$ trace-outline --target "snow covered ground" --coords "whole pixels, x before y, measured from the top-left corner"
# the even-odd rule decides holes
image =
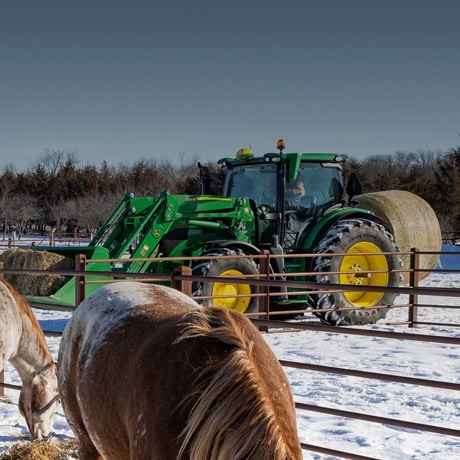
[[[428,379],[460,384],[460,350],[458,346],[438,343],[409,341],[323,332],[318,327],[318,331],[276,332],[265,335],[267,341],[280,359]],[[290,381],[295,400],[299,402],[375,415],[460,430],[460,392],[339,375],[285,368]],[[373,458],[389,460],[414,459],[446,460],[460,458],[460,438],[356,420],[313,412],[298,410],[298,428],[302,442]],[[10,404],[0,402],[0,454],[18,441],[27,439],[27,427],[17,408],[18,391],[4,390],[11,400]],[[399,326],[382,324],[365,327],[377,330],[460,337],[460,329],[448,326],[426,326],[415,329]],[[419,318],[446,324],[460,324],[460,309],[438,308],[422,308],[419,313]],[[69,313],[34,310],[44,330],[62,330]],[[423,286],[460,288],[460,274],[435,272],[422,282]],[[73,437],[60,406],[54,424],[54,433],[60,440]],[[419,303],[449,306],[460,305],[460,298],[424,296]],[[387,316],[388,323],[407,319],[407,309],[393,309]],[[460,267],[460,254],[442,259],[443,269]],[[20,379],[9,364],[5,370],[5,382],[21,385]],[[304,459],[331,459],[337,458],[304,450]],[[47,337],[52,354],[57,357],[59,338]],[[308,323],[319,324],[315,317],[307,317]],[[407,297],[401,295],[397,303],[407,302]]]

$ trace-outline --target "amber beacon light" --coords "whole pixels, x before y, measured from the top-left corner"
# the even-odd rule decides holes
[[[284,139],[279,139],[277,142],[277,148],[280,152],[281,154],[282,152],[285,148],[285,143]]]

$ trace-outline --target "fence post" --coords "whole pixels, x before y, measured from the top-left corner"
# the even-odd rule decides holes
[[[263,319],[269,320],[269,285],[259,285],[259,294],[264,294],[259,297],[259,313],[264,313]],[[261,275],[266,275],[266,279],[269,280],[270,270],[270,265],[269,258],[270,252],[265,249],[260,252],[261,257],[259,264],[259,271]],[[258,329],[263,332],[268,332],[268,326],[259,326]]]
[[[411,248],[410,261],[409,285],[413,289],[418,288],[419,284],[419,276],[420,256],[418,248]],[[409,328],[416,327],[418,311],[418,294],[413,291],[409,296],[409,306],[410,304],[408,315]]]
[[[171,287],[177,290],[182,292],[191,298],[192,294],[192,281],[189,279],[185,280],[177,279],[177,275],[183,275],[190,276],[192,275],[192,271],[191,267],[185,266],[180,266],[174,268],[171,275]]]
[[[85,296],[85,276],[77,275],[75,278],[75,302],[76,308],[84,300]],[[86,268],[86,255],[82,254],[77,254],[75,257],[75,270],[84,272]]]

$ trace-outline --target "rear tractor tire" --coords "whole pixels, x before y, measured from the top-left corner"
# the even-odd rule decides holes
[[[243,277],[247,275],[258,275],[259,271],[253,259],[246,258],[234,259],[221,257],[243,255],[242,251],[225,248],[219,248],[204,255],[210,258],[204,260],[200,260],[192,269],[193,276],[212,277],[221,277],[222,281],[217,282],[207,281],[204,278],[203,281],[194,282],[192,288],[193,296],[213,296],[209,299],[197,300],[201,305],[224,308],[238,311],[242,313],[253,313],[258,312],[259,308],[258,298],[250,296],[258,293],[258,287],[252,284],[250,279],[245,283],[237,283],[225,280],[226,277],[232,277],[236,278]]]
[[[316,277],[317,283],[347,284],[358,286],[398,286],[402,279],[400,271],[402,262],[397,254],[378,254],[382,253],[393,253],[398,251],[392,235],[381,225],[370,220],[357,218],[338,222],[335,226],[331,227],[316,247],[315,253],[322,254],[314,261],[314,272],[321,272]],[[372,324],[385,317],[397,294],[388,292],[359,291],[355,290],[346,292],[325,292],[314,296],[316,315],[325,323],[331,325],[359,325]],[[356,309],[340,310],[338,309],[356,307]],[[344,255],[336,256],[327,256],[334,253]]]

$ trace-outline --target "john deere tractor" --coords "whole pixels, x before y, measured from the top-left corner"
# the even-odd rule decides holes
[[[258,297],[251,297],[257,290],[251,282],[235,283],[231,278],[259,274],[258,258],[234,258],[239,255],[255,256],[265,249],[278,257],[271,257],[270,273],[275,280],[291,279],[318,283],[318,291],[313,294],[300,294],[278,287],[271,299],[270,311],[291,311],[313,307],[322,321],[332,325],[373,323],[384,317],[395,297],[396,293],[353,290],[345,292],[320,290],[329,283],[362,286],[398,286],[403,277],[401,269],[405,255],[398,256],[398,233],[403,247],[420,246],[424,249],[440,250],[441,238],[438,221],[431,208],[417,196],[403,191],[362,195],[361,184],[353,173],[345,187],[342,181],[343,157],[332,153],[285,153],[284,141],[279,140],[276,152],[256,156],[248,149],[240,149],[235,157],[224,158],[217,162],[222,172],[210,174],[207,167],[200,165],[201,195],[173,195],[164,190],[158,197],[135,197],[128,193],[86,248],[40,248],[70,257],[83,252],[90,260],[87,270],[118,271],[137,273],[169,273],[179,265],[190,264],[194,274],[202,278],[193,285],[194,294],[209,298],[204,303],[251,313],[258,309]],[[72,304],[74,300],[75,279],[71,279],[52,296],[56,301]],[[122,259],[123,263],[91,263],[91,259]],[[221,182],[219,197],[211,193],[211,185]],[[87,284],[87,295],[101,284]],[[180,257],[205,257],[191,262]],[[422,220],[429,223],[429,230],[421,228]],[[437,262],[427,261],[429,268],[434,268]],[[219,281],[206,280],[211,277],[219,277]],[[418,214],[411,220],[411,211]],[[357,206],[362,197],[364,205]]]

